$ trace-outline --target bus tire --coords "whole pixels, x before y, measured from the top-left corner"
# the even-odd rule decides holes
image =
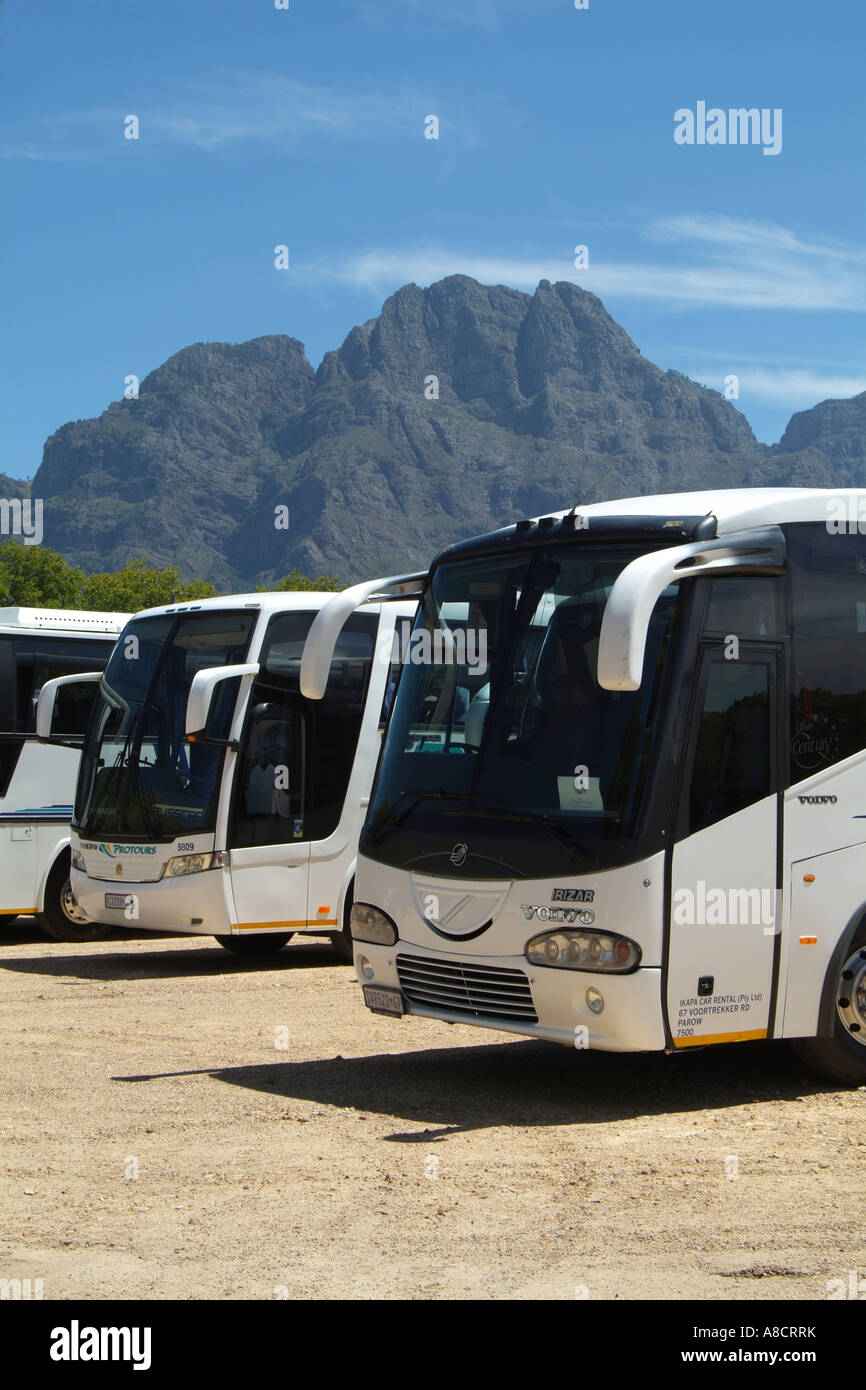
[[[834,990],[835,1007],[835,1030],[832,1038],[817,1037],[793,1040],[793,1048],[810,1069],[825,1077],[845,1085],[863,1084],[866,1080],[866,931],[860,930],[837,971]]]
[[[260,956],[274,954],[281,949],[291,939],[293,932],[272,934],[266,933],[243,935],[217,935],[213,938],[225,949],[239,955]]]
[[[83,914],[72,896],[70,881],[71,856],[68,850],[61,854],[51,869],[47,880],[42,911],[36,914],[37,921],[44,934],[51,939],[63,942],[85,942],[103,938],[112,930],[108,924],[91,922]]]
[[[352,964],[354,959],[353,949],[354,945],[350,927],[350,918],[353,901],[354,880],[350,885],[346,895],[343,914],[343,927],[341,931],[332,934],[331,941],[337,954],[341,961]]]

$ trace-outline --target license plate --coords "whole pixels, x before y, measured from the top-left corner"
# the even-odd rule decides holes
[[[128,894],[111,893],[107,892],[104,896],[104,905],[106,909],[125,909]]]
[[[372,1012],[380,1014],[402,1016],[404,1012],[401,990],[379,988],[365,985],[363,991],[366,1005]]]

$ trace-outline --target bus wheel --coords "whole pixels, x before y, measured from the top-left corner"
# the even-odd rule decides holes
[[[338,956],[342,961],[352,964],[354,959],[353,952],[353,940],[350,928],[350,917],[353,901],[353,893],[354,883],[352,883],[347,893],[344,905],[343,920],[343,931],[331,934],[331,941]]]
[[[280,950],[291,938],[293,933],[273,934],[267,933],[244,935],[218,935],[213,938],[225,949],[237,954],[255,956],[273,954]]]
[[[111,929],[107,924],[91,922],[83,913],[73,897],[70,882],[70,855],[68,851],[60,856],[52,868],[47,881],[42,912],[37,914],[37,920],[44,934],[54,940],[65,942],[83,942],[100,939],[106,936]]]
[[[808,1066],[820,1074],[843,1084],[861,1084],[866,1081],[866,933],[861,932],[838,973],[835,984],[836,1016],[834,1038],[808,1038],[795,1040],[793,1044],[797,1053]]]

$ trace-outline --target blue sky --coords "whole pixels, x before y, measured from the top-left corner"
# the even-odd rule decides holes
[[[763,441],[776,441],[793,410],[866,389],[863,330],[866,307],[866,144],[862,106],[866,26],[862,0],[724,0],[592,0],[581,12],[568,0],[298,0],[278,11],[273,0],[0,0],[0,165],[4,278],[1,471],[24,477],[36,472],[45,438],[66,420],[94,416],[122,395],[127,374],[143,376],[188,343],[286,333],[302,340],[314,365],[403,282],[426,284],[454,271],[532,291],[539,278],[573,280],[595,291],[649,359],[720,389],[731,373],[739,378],[739,406]],[[782,152],[767,156],[759,144],[675,144],[674,112],[706,106],[782,109]],[[274,269],[274,247],[289,246],[290,270]],[[124,139],[124,117],[138,115],[140,139]],[[425,140],[425,116],[439,119],[439,140]],[[589,247],[589,268],[573,267],[578,243]]]

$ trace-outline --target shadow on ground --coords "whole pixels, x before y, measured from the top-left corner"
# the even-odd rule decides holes
[[[123,940],[179,940],[175,934],[129,933],[120,938],[81,944],[50,942],[56,950],[69,954],[5,956],[0,949],[0,970],[55,977],[67,976],[102,981],[129,979],[156,979],[319,968],[344,964],[328,941],[321,938],[298,938],[276,953],[262,956],[240,956],[224,949],[210,937],[185,937],[186,948],[182,950],[138,952],[122,950]],[[48,944],[35,927],[35,936],[22,936],[18,941],[6,940],[6,944]],[[108,949],[116,944],[122,949]]]
[[[796,1097],[836,1086],[804,1080],[802,1067],[784,1042],[720,1046],[666,1058],[662,1053],[618,1054],[579,1051],[544,1042],[518,1041],[452,1048],[219,1069],[114,1077],[120,1082],[142,1084],[168,1078],[180,1080],[206,1074],[221,1082],[278,1097],[364,1111],[427,1126],[424,1130],[400,1131],[386,1137],[392,1142],[429,1143],[458,1133],[495,1128],[606,1123],[643,1116],[694,1113]]]
[[[63,943],[54,942],[41,929],[35,917],[31,916],[20,916],[11,920],[7,918],[0,918],[0,951],[4,947],[26,944],[47,944],[62,945]],[[160,933],[110,928],[106,936],[100,940],[142,940],[150,938],[164,938],[175,935],[171,933]]]

